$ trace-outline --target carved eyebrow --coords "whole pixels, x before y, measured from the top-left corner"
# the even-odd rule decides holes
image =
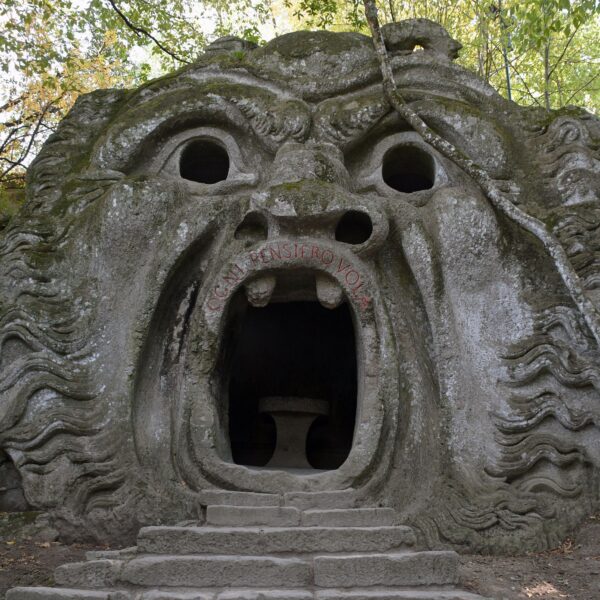
[[[146,94],[141,102],[130,102],[112,123],[107,135],[95,149],[93,159],[100,168],[126,172],[149,139],[167,136],[170,130],[184,126],[213,125],[223,124],[243,129],[251,129],[268,150],[275,151],[286,138],[301,141],[307,137],[311,124],[310,110],[307,104],[297,99],[278,96],[269,90],[232,83],[212,81],[200,85],[193,83],[169,89],[166,93]]]
[[[328,99],[318,104],[314,117],[314,128],[320,138],[335,144],[344,149],[359,139],[390,111],[389,105],[378,88],[342,97]]]
[[[190,73],[186,80],[188,84],[185,89],[190,89],[190,82],[193,90],[206,90],[237,107],[249,123],[253,131],[273,152],[286,139],[301,141],[305,140],[311,128],[311,107],[296,96],[272,83],[246,74],[236,73],[234,75],[211,71],[199,73]]]
[[[255,134],[263,139],[273,152],[283,142],[289,139],[300,142],[306,139],[310,130],[312,120],[309,107],[303,102],[299,100],[278,100],[273,104],[269,105],[261,102],[257,102],[255,97],[231,98],[230,102],[236,106],[249,122]]]

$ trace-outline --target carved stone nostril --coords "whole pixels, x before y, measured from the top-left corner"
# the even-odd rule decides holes
[[[345,213],[337,223],[335,234],[335,239],[340,242],[355,245],[361,244],[365,242],[370,238],[373,231],[373,225],[370,217],[367,213],[360,211],[352,210]]]
[[[267,219],[261,213],[255,212],[250,212],[245,216],[243,220],[237,228],[234,234],[235,239],[246,241],[255,242],[266,240],[268,236],[268,226]]]

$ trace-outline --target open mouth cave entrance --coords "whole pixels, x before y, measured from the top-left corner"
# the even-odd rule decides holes
[[[325,308],[317,301],[274,302],[262,308],[251,307],[241,293],[234,301],[233,316],[229,318],[227,337],[229,374],[225,384],[228,394],[229,437],[233,461],[237,464],[287,470],[337,469],[346,459],[352,446],[357,404],[357,373],[355,336],[351,313],[347,302],[334,309]]]

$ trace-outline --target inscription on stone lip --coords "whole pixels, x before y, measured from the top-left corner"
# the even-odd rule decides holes
[[[278,241],[267,244],[258,250],[250,251],[237,260],[226,272],[220,274],[216,283],[210,293],[206,306],[211,311],[221,310],[234,289],[251,273],[258,267],[270,264],[277,266],[298,262],[308,266],[317,265],[323,270],[334,276],[352,296],[362,311],[366,310],[370,306],[372,299],[365,285],[366,280],[358,268],[345,258],[330,248],[313,242],[307,243]]]

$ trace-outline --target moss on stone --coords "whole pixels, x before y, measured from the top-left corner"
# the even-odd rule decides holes
[[[9,189],[0,187],[0,230],[4,229],[8,224],[12,217],[19,211],[25,200],[25,188],[17,188]]]
[[[299,59],[310,56],[318,52],[325,52],[330,55],[340,54],[346,52],[354,52],[362,48],[371,51],[371,43],[369,38],[355,33],[339,33],[324,31],[303,31],[281,36],[254,52],[252,57],[258,57],[262,55],[276,54],[283,59]]]
[[[15,537],[18,537],[24,526],[31,525],[35,522],[37,518],[41,513],[37,511],[26,511],[24,512],[0,512],[0,538],[6,540],[10,540]]]

